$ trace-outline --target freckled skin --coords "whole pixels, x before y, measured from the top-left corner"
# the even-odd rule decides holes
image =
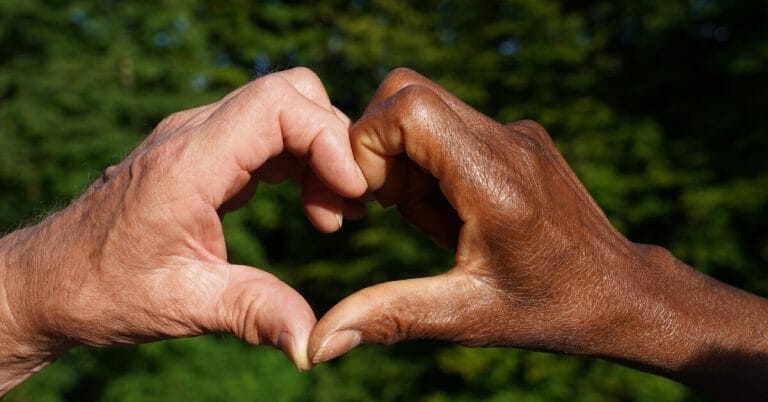
[[[675,379],[727,400],[764,400],[768,395],[768,339],[768,304],[765,299],[722,284],[690,268],[659,247],[632,243],[615,230],[555,147],[545,129],[530,120],[502,125],[474,110],[436,84],[410,70],[397,69],[383,81],[363,116],[350,128],[352,151],[366,178],[370,194],[384,205],[396,205],[401,214],[437,241],[456,250],[455,266],[439,276],[384,283],[359,291],[339,303],[318,322],[310,338],[309,353],[315,363],[337,357],[361,343],[389,343],[418,338],[444,339],[474,346],[500,345],[605,358]]]

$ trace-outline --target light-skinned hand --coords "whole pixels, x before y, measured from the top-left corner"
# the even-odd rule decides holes
[[[321,231],[332,232],[340,227],[346,197],[362,196],[367,186],[350,152],[347,117],[332,106],[320,80],[310,70],[298,68],[258,78],[215,103],[174,114],[163,120],[137,149],[122,162],[110,168],[71,205],[37,225],[13,233],[0,240],[0,393],[6,391],[65,351],[77,345],[99,346],[136,343],[216,332],[231,332],[251,343],[272,345],[284,350],[299,368],[308,369],[307,339],[316,320],[313,311],[299,293],[266,271],[228,263],[220,215],[245,203],[260,181],[276,182],[292,177],[301,178],[303,203],[309,220]]]

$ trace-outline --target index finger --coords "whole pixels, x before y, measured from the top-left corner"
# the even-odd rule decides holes
[[[436,95],[469,127],[473,129],[478,128],[478,122],[493,121],[464,102],[441,86],[413,70],[407,68],[401,67],[393,70],[388,74],[378,87],[376,92],[366,108],[364,114],[376,109],[380,105],[402,90],[410,86],[420,86],[428,89]]]
[[[357,197],[364,193],[366,185],[351,152],[347,127],[330,108],[323,107],[297,90],[293,83],[279,75],[269,75],[254,81],[241,90],[238,94],[225,102],[202,124],[203,130],[198,133],[198,141],[208,146],[206,152],[215,157],[197,158],[197,168],[206,175],[213,174],[214,182],[224,184],[218,188],[208,186],[200,191],[209,195],[212,206],[217,208],[246,184],[250,174],[271,158],[286,150],[296,155],[305,157],[310,167],[331,190],[344,197]]]

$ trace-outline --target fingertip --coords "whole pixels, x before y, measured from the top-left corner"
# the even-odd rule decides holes
[[[308,352],[309,339],[317,320],[312,309],[300,293],[273,275],[261,270],[239,265],[229,265],[230,274],[228,283],[215,306],[214,314],[203,314],[208,323],[204,325],[210,332],[229,332],[254,345],[270,345],[284,352],[300,371],[313,367]]]
[[[311,354],[311,360],[313,364],[318,364],[335,358],[342,355],[352,349],[358,346],[362,343],[362,335],[359,331],[353,330],[342,330],[331,334],[322,341]]]
[[[356,162],[352,152],[347,129],[339,130],[340,127],[329,127],[316,136],[309,153],[309,163],[316,175],[334,191],[341,196],[349,198],[356,198],[365,193],[368,187],[367,181],[361,169]]]
[[[273,345],[284,352],[294,364],[298,370],[303,371],[309,370],[313,365],[309,357],[308,350],[309,337],[316,323],[316,319],[313,311],[307,304],[297,305],[291,308],[290,301],[286,301],[289,302],[283,306],[287,311],[292,311],[292,314],[285,314],[281,317],[279,327],[279,334],[276,339],[272,338]]]
[[[284,352],[292,361],[299,371],[305,371],[311,369],[313,365],[307,351],[307,339],[308,335],[304,336],[304,341],[300,342],[286,330],[280,333],[276,347]]]
[[[341,229],[343,222],[343,213],[335,207],[329,207],[312,202],[306,202],[304,206],[305,212],[311,224],[318,230],[324,233],[333,233]],[[339,208],[341,203],[339,202]]]
[[[337,139],[339,142],[337,150],[341,152],[340,157],[345,161],[343,169],[344,173],[343,181],[337,185],[340,195],[349,198],[356,198],[362,196],[368,189],[368,181],[360,166],[356,160],[352,150],[348,131],[346,131],[342,138]]]
[[[320,231],[326,233],[332,233],[340,229],[343,223],[344,200],[325,186],[312,172],[308,172],[305,176],[302,182],[302,201],[306,215],[310,222]]]

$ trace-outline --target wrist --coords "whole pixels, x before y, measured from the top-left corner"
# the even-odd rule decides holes
[[[695,349],[710,342],[708,331],[694,331],[692,327],[696,319],[696,310],[688,307],[687,297],[693,297],[700,292],[701,280],[691,268],[677,264],[667,250],[654,246],[633,243],[628,253],[608,269],[617,272],[617,286],[606,289],[606,308],[599,329],[600,339],[592,342],[596,347],[594,355],[661,374],[668,375],[681,367],[697,353]],[[697,284],[691,290],[692,282]]]
[[[39,262],[46,249],[35,245],[39,243],[39,226],[22,229],[0,238],[0,395],[3,395],[30,376],[47,365],[67,349],[53,342],[44,332],[40,324],[40,318],[36,311],[41,305],[40,300],[35,300],[34,294],[43,294],[35,278]]]
[[[726,383],[749,390],[759,376],[764,384],[768,379],[768,300],[732,287],[707,276],[676,259],[669,251],[660,247],[636,244],[631,259],[621,269],[627,280],[612,293],[610,313],[602,328],[603,336],[592,344],[597,345],[594,355],[669,377],[695,387],[715,392],[715,387]],[[743,374],[752,371],[754,375]]]

